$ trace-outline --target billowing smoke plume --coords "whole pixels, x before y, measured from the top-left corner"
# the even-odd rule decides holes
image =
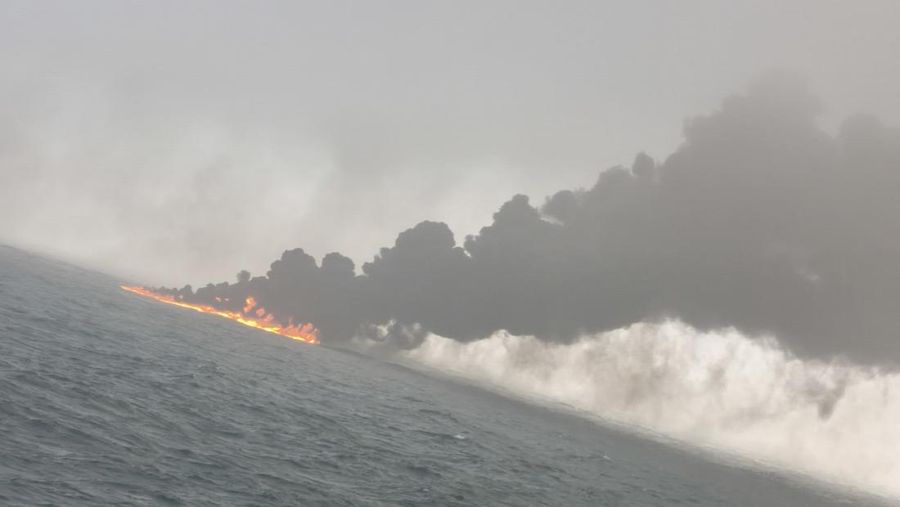
[[[687,121],[683,146],[661,163],[641,153],[630,168],[618,167],[603,172],[592,188],[557,192],[539,207],[520,194],[502,205],[489,226],[458,244],[446,224],[425,221],[401,233],[392,247],[383,249],[356,274],[352,260],[334,252],[320,262],[298,249],[285,252],[265,276],[181,292],[182,297],[214,303],[216,296],[239,308],[246,295],[252,295],[273,314],[317,324],[324,342],[346,341],[370,324],[391,322],[406,329],[419,329],[466,342],[502,330],[552,341],[567,341],[582,333],[610,330],[641,321],[675,317],[701,329],[731,325],[750,333],[774,333],[795,353],[821,356],[844,355],[863,360],[900,360],[900,133],[869,117],[852,117],[832,136],[816,126],[820,105],[801,83],[777,75],[758,82],[745,94],[728,98],[717,112]]]

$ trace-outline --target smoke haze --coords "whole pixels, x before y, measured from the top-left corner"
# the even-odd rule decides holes
[[[642,149],[659,159],[678,147],[681,119],[713,109],[721,98],[740,89],[764,68],[790,68],[808,76],[829,107],[819,119],[832,134],[843,117],[858,112],[874,113],[889,125],[900,121],[897,15],[894,1],[693,2],[668,5],[660,2],[567,2],[565,6],[536,2],[428,3],[397,1],[374,4],[355,2],[190,2],[7,2],[0,3],[0,172],[0,240],[55,254],[160,285],[230,279],[237,266],[260,274],[278,253],[299,244],[318,257],[337,249],[361,264],[399,232],[425,218],[448,223],[460,239],[485,225],[504,197],[522,192],[538,205],[551,190],[587,185],[601,169],[629,162]]]

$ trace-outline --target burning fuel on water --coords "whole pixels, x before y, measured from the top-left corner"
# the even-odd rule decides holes
[[[159,293],[145,287],[121,285],[121,289],[150,299],[203,313],[210,314],[225,318],[247,326],[283,336],[310,344],[319,344],[318,331],[312,323],[294,324],[291,320],[286,327],[278,322],[273,315],[257,305],[256,301],[251,297],[246,298],[243,312],[237,312],[219,309],[208,305],[189,303],[172,296]]]
[[[0,0],[0,386],[0,505],[528,505],[900,507],[900,93],[900,0],[705,2],[563,2],[562,7],[539,1],[423,2],[54,2]],[[204,314],[292,340],[258,334]]]

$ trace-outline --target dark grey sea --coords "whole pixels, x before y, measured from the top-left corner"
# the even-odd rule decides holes
[[[216,318],[146,300],[120,290],[115,278],[0,246],[0,505],[99,505],[454,505],[793,506],[876,505],[877,501],[764,470],[731,465],[562,412],[535,405],[365,355],[300,343]]]

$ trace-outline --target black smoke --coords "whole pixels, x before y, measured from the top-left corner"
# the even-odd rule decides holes
[[[325,343],[345,342],[371,324],[393,322],[395,328],[424,330],[461,340],[474,340],[501,329],[560,341],[645,320],[676,317],[700,328],[734,326],[748,333],[774,333],[795,353],[825,357],[837,354],[863,360],[897,361],[900,355],[900,132],[867,115],[848,119],[833,136],[817,125],[821,105],[802,83],[785,76],[770,76],[752,85],[747,93],[727,98],[717,112],[686,121],[683,146],[661,163],[640,153],[631,166],[604,170],[591,188],[559,191],[538,207],[519,194],[501,206],[491,224],[459,245],[446,224],[426,221],[400,234],[392,247],[383,249],[356,274],[352,260],[334,252],[318,262],[300,249],[286,251],[263,278],[242,274],[237,284],[210,285],[194,292],[188,287],[178,292],[183,298],[238,308],[249,294],[277,316],[315,323]]]

